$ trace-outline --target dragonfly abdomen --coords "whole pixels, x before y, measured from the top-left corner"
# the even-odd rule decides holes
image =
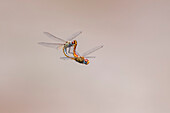
[[[75,57],[75,61],[76,61],[80,63],[84,63],[84,59],[80,57]]]

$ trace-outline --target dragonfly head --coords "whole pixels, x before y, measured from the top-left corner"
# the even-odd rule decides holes
[[[76,40],[75,40],[74,40],[71,42],[73,45],[78,43],[77,42]]]
[[[71,43],[71,41],[66,41],[67,44]]]
[[[84,59],[84,64],[88,65],[90,62],[88,59]]]
[[[73,41],[70,43],[73,45],[76,43]]]

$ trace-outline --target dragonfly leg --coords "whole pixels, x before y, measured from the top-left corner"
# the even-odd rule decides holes
[[[68,53],[72,53],[70,51],[71,47],[69,47]]]
[[[65,49],[65,53],[67,54],[67,49]]]

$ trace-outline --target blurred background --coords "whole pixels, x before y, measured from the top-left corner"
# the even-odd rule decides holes
[[[0,89],[0,113],[170,113],[170,34],[170,0],[103,0],[101,1],[95,0],[22,0],[0,0]],[[78,51],[82,53],[98,45],[103,45],[105,47],[90,55],[96,56],[96,58],[90,60],[90,64],[87,66],[79,64],[71,60],[64,61],[58,58],[63,56],[62,50],[52,49],[36,44],[41,41],[50,42],[55,42],[43,34],[44,31],[49,32],[56,36],[66,39],[75,32],[82,31],[83,33],[76,38],[78,42]]]

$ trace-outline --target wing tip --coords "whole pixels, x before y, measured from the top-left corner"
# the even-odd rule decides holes
[[[46,42],[38,42],[38,44],[42,45],[43,44]]]
[[[44,32],[42,33],[47,34],[49,32]]]

